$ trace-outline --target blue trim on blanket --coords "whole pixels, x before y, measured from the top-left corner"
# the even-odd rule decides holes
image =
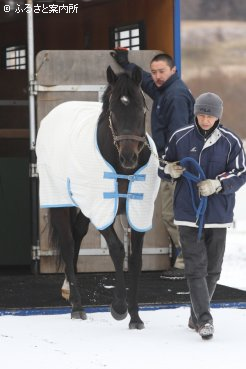
[[[129,213],[129,201],[127,198],[126,203],[126,213],[128,222],[131,228],[139,232],[145,232],[149,231],[152,227],[152,223],[150,227],[144,228],[139,228],[134,225],[130,220]],[[149,160],[145,165],[138,169],[139,170],[135,172],[135,175],[140,176],[140,174],[139,173],[145,169],[148,166],[149,162]],[[131,181],[130,180],[128,187],[128,193],[131,193],[131,190],[133,182]]]
[[[54,205],[50,204],[44,205],[46,204],[42,205],[40,205],[40,208],[56,208],[71,207],[76,207],[75,205],[71,204],[61,204],[57,205],[53,204]]]
[[[128,222],[130,227],[136,231],[141,232],[146,232],[152,229],[152,223],[149,227],[143,228],[139,228],[134,225],[130,220],[129,215],[129,202],[127,198],[126,203],[126,214]],[[149,164],[151,159],[151,154],[148,161],[144,166],[143,166],[136,171],[134,175],[140,176],[141,175],[140,172],[144,170]],[[152,138],[150,137],[148,133],[146,133],[149,145],[150,145],[152,149],[154,145],[154,142]],[[132,183],[130,180],[128,187],[128,192],[131,192]]]
[[[67,183],[66,183],[68,195],[74,205],[74,206],[79,207],[79,206],[75,201],[73,198],[73,194],[71,190],[71,183],[70,178],[67,178]]]
[[[103,160],[109,168],[111,172],[116,173],[115,169],[111,165],[111,164],[106,161],[102,155],[99,149],[97,141],[97,124],[95,127],[94,138],[94,142],[96,149]],[[113,223],[115,219],[117,214],[119,201],[118,198],[115,198],[114,204],[113,217],[111,221],[109,222],[104,226],[99,228],[100,227],[95,227],[99,230],[103,230],[107,228]],[[114,192],[117,192],[118,194],[118,183],[116,179],[114,179]]]

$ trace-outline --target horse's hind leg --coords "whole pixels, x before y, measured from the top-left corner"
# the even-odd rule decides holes
[[[111,314],[116,320],[120,320],[124,319],[127,315],[126,291],[124,275],[123,268],[125,253],[124,247],[122,243],[119,239],[112,225],[106,229],[99,232],[104,236],[104,237],[108,245],[110,255],[112,259],[115,268],[116,282],[113,301],[111,307]]]
[[[138,292],[139,282],[142,266],[142,252],[144,236],[145,233],[139,232],[132,230],[131,235],[131,252],[129,256],[129,264],[130,284],[128,294],[128,308],[131,319],[130,318],[129,329],[144,329],[144,323],[140,318],[138,312],[139,311],[138,304]]]
[[[88,232],[89,224],[90,220],[80,211],[78,212],[77,208],[70,208],[70,215],[72,227],[72,231],[74,242],[74,270],[76,274],[77,272],[77,265],[78,259],[81,243],[83,239]],[[66,276],[62,287],[62,297],[67,300],[69,300],[70,293],[69,284]]]
[[[83,239],[88,232],[89,225],[90,221],[80,210],[78,214],[77,214],[72,226],[72,230],[74,242],[74,269],[76,273],[77,271],[77,265],[80,248],[81,243]]]
[[[63,260],[65,265],[65,273],[67,277],[69,284],[70,292],[70,296],[69,300],[72,306],[72,310],[71,317],[76,318],[86,319],[86,314],[81,304],[81,297],[79,291],[75,274],[74,265],[74,258],[75,246],[72,231],[70,208],[51,208],[50,211],[50,219],[52,230],[52,237],[53,241],[58,245]]]

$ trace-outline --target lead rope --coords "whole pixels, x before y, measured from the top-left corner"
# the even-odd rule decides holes
[[[193,209],[194,209],[196,216],[196,224],[198,224],[198,238],[200,241],[204,223],[204,219],[205,213],[207,206],[207,198],[206,196],[202,196],[200,197],[200,201],[198,207],[196,206],[194,192],[192,185],[192,182],[198,183],[199,182],[206,179],[206,177],[201,167],[198,162],[194,159],[190,157],[186,157],[179,161],[182,166],[185,166],[186,163],[191,163],[195,168],[198,172],[198,177],[193,174],[185,170],[182,175],[185,177],[188,182],[189,187],[191,195]],[[160,163],[164,164],[168,164],[168,162],[158,156],[152,149],[146,139],[145,146],[149,147],[149,149],[151,153]]]
[[[184,178],[185,177],[188,182],[189,187],[191,195],[192,202],[193,208],[196,214],[196,223],[198,226],[198,240],[202,239],[201,238],[203,228],[204,224],[204,219],[205,213],[207,206],[207,196],[200,196],[200,201],[198,206],[196,206],[195,201],[194,191],[192,186],[192,182],[198,183],[199,182],[206,179],[206,177],[203,170],[199,164],[196,160],[190,157],[186,157],[179,161],[181,166],[185,166],[188,162],[192,164],[198,172],[198,176],[195,175],[185,170],[183,173]]]

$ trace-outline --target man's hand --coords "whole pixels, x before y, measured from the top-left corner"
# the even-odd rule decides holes
[[[183,173],[185,170],[185,168],[179,165],[179,164],[178,160],[177,162],[174,162],[166,164],[165,169],[164,167],[164,171],[167,175],[168,173],[172,178],[176,179],[180,177]]]
[[[222,187],[221,183],[218,179],[212,180],[213,179],[208,179],[198,183],[197,186],[199,190],[200,195],[205,196],[209,196],[215,193],[219,193],[221,191]]]
[[[120,66],[124,68],[129,64],[128,55],[128,49],[120,47],[119,48],[115,48],[114,51],[110,52],[110,54]]]

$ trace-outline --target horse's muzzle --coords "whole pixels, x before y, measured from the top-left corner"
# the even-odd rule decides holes
[[[138,161],[138,157],[134,152],[131,156],[129,155],[126,156],[120,155],[119,159],[120,159],[121,166],[126,169],[135,169],[137,167]]]
[[[126,169],[134,169],[136,168],[138,164],[139,152],[139,142],[126,140],[119,143],[119,160],[122,167]]]

